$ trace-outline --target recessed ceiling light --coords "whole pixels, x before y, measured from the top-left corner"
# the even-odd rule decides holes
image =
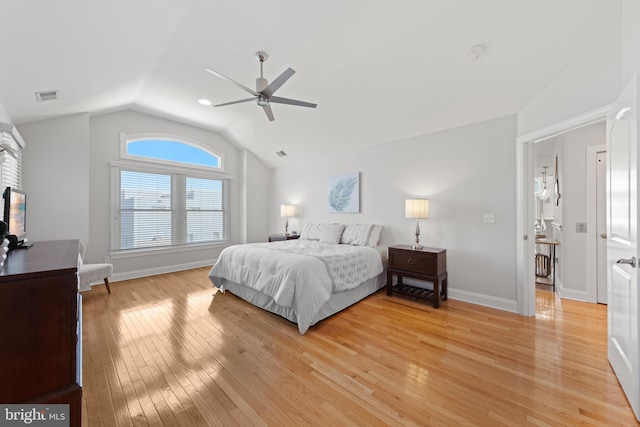
[[[203,105],[207,106],[211,106],[212,104],[212,102],[210,100],[206,99],[199,99],[198,102]]]

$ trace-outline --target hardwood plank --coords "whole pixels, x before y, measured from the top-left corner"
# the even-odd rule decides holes
[[[218,293],[207,278],[208,268],[113,283],[110,295],[97,288],[83,295],[83,345],[84,353],[83,426],[142,425],[183,426],[219,425],[223,426],[380,425],[417,426],[484,425],[491,426],[638,425],[608,363],[606,339],[606,306],[561,300],[549,291],[537,290],[538,317],[531,318],[449,299],[437,310],[427,304],[379,292],[310,328],[302,337],[293,323],[253,306],[229,293]]]

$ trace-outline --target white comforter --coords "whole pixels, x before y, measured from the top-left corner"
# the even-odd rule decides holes
[[[290,240],[280,242],[237,245],[224,249],[210,272],[209,276],[215,285],[217,278],[226,279],[251,288],[272,297],[276,303],[284,307],[292,307],[303,295],[307,295],[314,300],[319,307],[327,301],[332,293],[348,290],[356,287],[365,281],[379,275],[383,270],[380,255],[375,249],[366,246],[338,245],[306,240]]]

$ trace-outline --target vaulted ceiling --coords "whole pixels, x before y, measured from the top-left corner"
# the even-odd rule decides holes
[[[365,1],[325,0],[319,3],[296,0],[180,0],[38,0],[4,2],[0,36],[0,99],[16,124],[78,112],[96,114],[128,108],[217,131],[241,147],[247,147],[272,167],[304,158],[349,150],[515,113],[621,17],[619,0],[429,0]],[[272,103],[275,121],[271,122],[254,102],[216,108],[199,105],[200,97],[219,103],[248,98],[242,90],[203,71],[209,67],[253,88],[260,69],[254,53],[260,49],[270,54],[264,65],[265,78],[271,81],[290,66],[297,72],[278,92],[278,96],[318,103],[317,110]],[[36,102],[35,91],[60,90],[58,101]],[[473,45],[484,44],[485,56],[475,61],[468,53]],[[282,149],[290,155],[280,159],[275,152]]]

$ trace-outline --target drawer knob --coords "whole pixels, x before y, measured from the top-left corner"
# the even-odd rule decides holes
[[[407,263],[411,265],[411,264],[415,264],[414,263],[413,259],[409,259],[408,258]]]

